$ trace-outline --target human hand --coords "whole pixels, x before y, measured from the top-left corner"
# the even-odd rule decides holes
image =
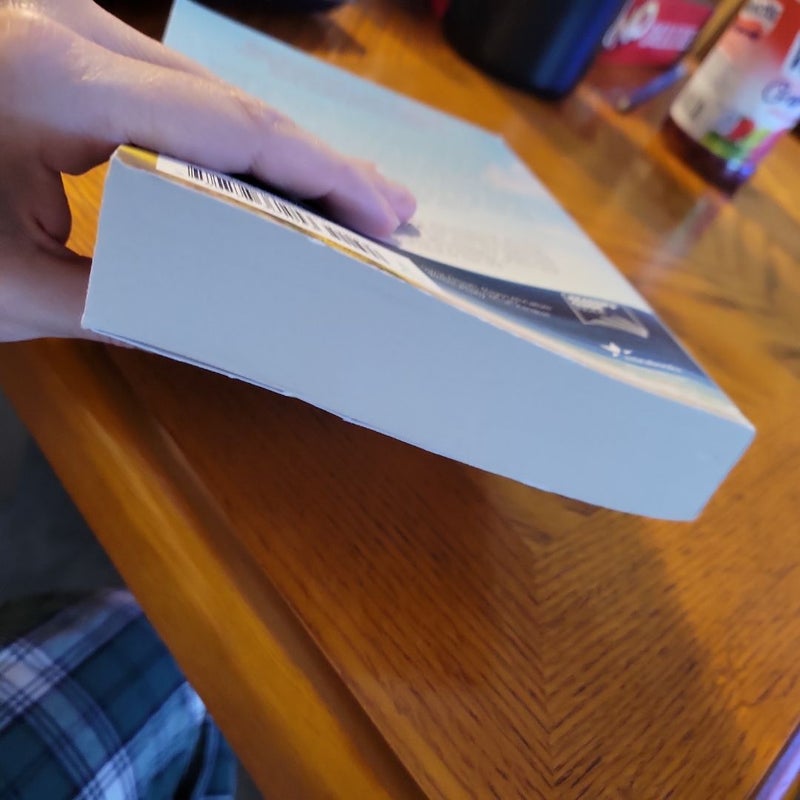
[[[373,165],[341,156],[270,107],[210,75],[201,67],[130,28],[88,0],[0,0],[0,342],[51,336],[99,338],[79,327],[88,281],[88,262],[65,247],[72,222],[60,173],[79,174],[106,160],[118,144],[130,143],[224,172],[249,173],[289,194],[321,202],[336,219],[369,235],[385,236],[413,214],[416,202],[406,189],[380,175]]]

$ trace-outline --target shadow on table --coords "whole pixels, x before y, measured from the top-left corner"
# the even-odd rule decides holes
[[[670,549],[690,546],[694,526],[651,522],[574,503],[466,467],[346,423],[302,403],[208,373],[141,354],[120,353],[126,375],[147,400],[151,386],[159,385],[156,413],[225,508],[231,526],[254,561],[287,600],[361,704],[424,787],[432,763],[444,784],[483,796],[558,797],[740,797],[752,758],[701,642],[697,640],[656,542],[668,540]],[[204,439],[180,437],[186,429],[204,430]],[[186,397],[203,397],[202,403],[186,404]]]

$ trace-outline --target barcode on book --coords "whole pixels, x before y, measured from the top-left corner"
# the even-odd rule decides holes
[[[157,162],[158,170],[215,191],[263,211],[273,217],[288,223],[300,229],[387,269],[400,277],[424,283],[429,282],[412,261],[376,244],[369,240],[292,203],[234,178],[190,164],[159,156]]]

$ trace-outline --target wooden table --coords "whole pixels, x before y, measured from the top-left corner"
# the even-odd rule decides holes
[[[666,151],[656,132],[663,102],[621,119],[588,84],[562,105],[547,105],[489,81],[451,54],[420,3],[362,0],[326,18],[276,19],[254,13],[251,20],[331,61],[502,133],[565,206],[672,326],[759,429],[755,443],[696,524],[670,524],[617,514],[551,496],[417,450],[286,398],[154,356],[84,343],[43,342],[0,347],[0,381],[95,531],[268,798],[315,798],[712,798],[783,797],[797,770],[799,745],[793,737],[800,709],[800,387],[800,142],[787,138],[734,202],[725,202]],[[91,250],[101,173],[69,182],[75,213],[74,245]]]

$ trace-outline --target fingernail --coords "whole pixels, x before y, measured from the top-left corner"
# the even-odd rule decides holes
[[[414,214],[417,208],[417,202],[415,197],[410,191],[405,191],[401,197],[401,206],[398,212],[403,222],[407,222]]]
[[[403,221],[398,214],[393,211],[388,215],[390,221],[391,229],[387,232],[392,233],[399,228]]]

